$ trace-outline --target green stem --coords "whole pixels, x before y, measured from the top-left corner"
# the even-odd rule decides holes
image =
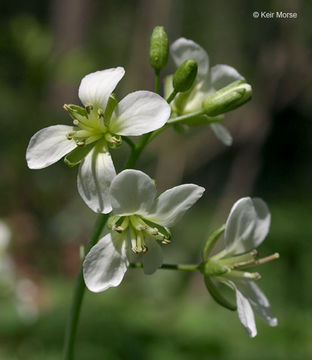
[[[167,123],[168,124],[174,124],[188,120],[192,120],[192,119],[205,114],[205,111],[203,110],[201,110],[199,111],[184,115],[169,119]]]
[[[65,337],[64,354],[64,360],[74,360],[74,344],[76,336],[79,317],[82,302],[85,290],[85,286],[83,276],[83,269],[81,265],[77,279],[70,312],[67,325]],[[92,247],[96,244],[107,221],[109,214],[99,214],[97,218],[93,232],[90,240],[88,244],[85,253],[86,255]]]
[[[177,91],[175,90],[173,90],[171,94],[169,96],[166,101],[167,101],[168,104],[170,104],[173,99],[174,99],[177,94]]]
[[[163,264],[159,269],[173,270],[182,271],[197,271],[200,269],[200,265],[189,264],[185,265],[177,264]],[[129,268],[139,269],[143,268],[143,264],[141,263],[130,263],[129,266]]]
[[[136,145],[135,144],[130,138],[126,136],[122,136],[122,139],[129,145],[131,149],[135,148]]]
[[[142,135],[139,141],[133,149],[124,167],[124,169],[126,169],[133,168],[138,158],[149,141],[151,136],[153,135],[153,132],[149,133]]]
[[[160,84],[160,70],[155,70],[155,74],[154,87],[154,92],[158,94],[159,94]]]

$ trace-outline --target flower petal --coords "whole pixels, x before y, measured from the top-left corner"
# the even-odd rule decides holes
[[[257,334],[257,331],[255,322],[254,315],[252,308],[249,302],[245,296],[238,290],[236,286],[235,287],[236,299],[238,316],[242,324],[250,337],[254,338]]]
[[[137,91],[128,95],[123,99],[120,102],[116,107],[111,118],[110,131],[113,133],[126,136],[136,136],[153,131],[163,126],[169,118],[171,110],[167,102],[159,95],[148,91]]]
[[[83,263],[83,272],[85,283],[89,290],[93,292],[99,292],[104,291],[109,288],[118,286],[121,282],[127,269],[129,263],[126,255],[125,242],[120,235],[112,237],[111,234],[107,234],[94,246],[91,249],[87,255]]]
[[[146,245],[148,249],[147,253],[143,254],[142,258],[143,268],[145,274],[151,274],[153,273],[162,265],[163,261],[162,249],[161,248],[157,241],[151,238],[147,237],[146,236],[145,241]]]
[[[44,168],[56,162],[68,153],[70,152],[77,146],[74,140],[67,140],[66,134],[73,130],[73,126],[59,125],[55,125],[42,129],[33,135],[31,139],[27,148],[26,155],[27,164],[30,169],[39,169]]]
[[[137,214],[146,215],[152,206],[156,195],[156,188],[154,183],[150,177],[141,171],[135,170],[124,170],[116,176],[112,182],[110,189],[111,202],[113,210],[116,214],[123,215]]]
[[[105,109],[107,104],[108,98],[124,75],[125,71],[123,67],[117,67],[95,72],[87,75],[82,79],[80,85],[78,94],[81,101],[84,105],[88,104],[97,105]]]
[[[254,338],[257,334],[257,332],[256,325],[254,315],[252,308],[248,300],[242,293],[238,288],[235,280],[235,284],[233,281],[225,280],[224,282],[234,290],[236,295],[237,310],[239,319],[242,324],[250,337]]]
[[[156,201],[151,213],[148,218],[157,223],[161,225],[170,227],[176,223],[184,214],[191,206],[193,206],[202,195],[205,190],[204,188],[194,184],[182,184],[184,185],[177,186],[170,189],[161,194]]]
[[[271,326],[278,326],[278,321],[276,317],[274,317],[271,311],[270,304],[267,298],[255,282],[246,280],[237,280],[236,285],[244,296],[246,297],[256,312]]]
[[[211,123],[210,126],[212,130],[215,135],[223,144],[227,146],[231,146],[233,142],[233,139],[231,135],[227,129],[222,125],[218,123]]]
[[[80,195],[87,205],[94,211],[98,213],[108,213],[112,210],[109,193],[109,188],[112,181],[116,174],[113,162],[109,151],[101,148],[99,144],[92,149],[82,161],[80,165],[77,181],[78,189]]]
[[[209,68],[209,58],[207,52],[199,45],[193,41],[182,37],[178,39],[172,44],[170,48],[170,52],[176,65],[177,66],[181,65],[185,60],[189,59],[193,59],[197,62],[198,66],[198,77],[202,77],[208,74]]]
[[[230,66],[222,64],[214,65],[211,69],[211,86],[216,90],[218,90],[224,87],[237,80],[246,80],[243,76],[239,74],[237,70]]]
[[[267,235],[270,227],[271,217],[269,210],[265,202],[259,198],[254,198],[246,197],[237,201],[232,208],[226,223],[225,234],[225,244],[227,252],[240,253],[248,251],[257,247],[261,244]]]

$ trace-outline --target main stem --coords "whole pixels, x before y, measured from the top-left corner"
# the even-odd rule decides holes
[[[74,344],[76,336],[79,317],[82,302],[85,290],[85,286],[83,276],[83,269],[81,265],[77,279],[71,308],[68,320],[65,337],[64,354],[64,360],[74,360]],[[105,225],[107,221],[109,214],[99,214],[96,221],[91,238],[88,244],[85,253],[86,255],[92,247],[96,244]]]

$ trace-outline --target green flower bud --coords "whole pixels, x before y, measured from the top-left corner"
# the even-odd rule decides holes
[[[158,72],[165,67],[168,61],[169,49],[169,44],[167,35],[163,26],[156,26],[153,31],[150,40],[150,48],[149,57],[151,66]]]
[[[228,112],[237,108],[241,106],[247,102],[251,99],[252,91],[252,87],[248,84],[241,80],[234,82],[223,88],[219,90],[207,98],[203,102],[203,107],[207,115],[212,116],[216,116]]]
[[[178,68],[173,76],[173,87],[176,93],[177,92],[185,92],[191,88],[196,77],[198,68],[196,61],[192,59],[187,59],[189,60],[184,61]]]

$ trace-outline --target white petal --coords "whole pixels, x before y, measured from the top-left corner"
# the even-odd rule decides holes
[[[86,285],[91,292],[99,292],[104,291],[109,288],[118,286],[121,282],[127,269],[129,263],[126,255],[125,242],[120,236],[112,238],[110,234],[108,234],[101,239],[88,253],[83,263],[83,274]]]
[[[108,98],[124,75],[125,71],[123,67],[118,67],[95,72],[87,75],[81,80],[79,91],[79,97],[81,101],[84,105],[89,104],[97,105],[105,109],[107,104]]]
[[[183,38],[179,38],[171,45],[170,50],[171,54],[176,65],[177,66],[181,65],[185,60],[189,59],[193,59],[197,62],[198,66],[198,76],[202,77],[207,75],[209,70],[209,58],[207,52],[199,45],[193,41],[188,39]]]
[[[108,150],[101,149],[99,145],[97,145],[90,151],[80,164],[77,182],[79,194],[88,206],[94,211],[98,213],[108,213],[112,210],[109,193],[109,188],[112,181],[116,174],[113,162],[110,154]]]
[[[240,321],[246,330],[249,336],[253,338],[257,335],[257,331],[253,311],[249,302],[237,288],[236,286],[235,288],[236,296],[237,310]]]
[[[252,198],[246,197],[237,201],[232,208],[226,223],[225,234],[225,244],[227,252],[240,253],[248,251],[257,247],[260,245],[267,235],[270,227],[271,217],[269,210],[265,202],[258,198]]]
[[[182,184],[184,185],[177,186],[170,189],[161,194],[156,201],[151,213],[148,218],[157,223],[164,226],[171,226],[175,224],[184,214],[190,207],[194,205],[203,194],[205,190],[204,188],[197,185],[191,184]]]
[[[224,87],[237,80],[245,80],[245,78],[238,73],[237,70],[230,66],[221,64],[220,64],[213,66],[211,69],[211,83],[212,87],[216,90],[218,90]]]
[[[59,125],[55,125],[42,129],[33,135],[29,143],[26,153],[26,158],[29,169],[39,169],[44,168],[56,162],[68,153],[73,150],[77,146],[74,140],[67,140],[66,134],[73,130],[73,126]]]
[[[233,139],[231,135],[227,129],[222,125],[218,123],[212,123],[210,126],[215,135],[223,144],[227,146],[231,146],[233,142]]]
[[[277,318],[273,316],[268,299],[255,282],[246,280],[237,280],[236,283],[237,286],[241,292],[249,301],[256,312],[271,326],[277,326],[278,324]]]
[[[154,183],[150,177],[141,171],[135,170],[124,170],[116,176],[112,182],[110,189],[111,201],[114,212],[120,215],[139,214],[144,215],[148,213],[153,204],[156,194],[156,188]]]
[[[145,274],[151,274],[153,273],[162,265],[163,261],[162,249],[161,248],[157,241],[151,238],[147,237],[145,240],[146,245],[148,249],[147,253],[143,254],[142,258],[143,268]]]
[[[137,91],[128,95],[123,99],[120,102],[116,107],[113,113],[110,125],[110,131],[116,134],[128,136],[136,136],[153,131],[163,126],[169,118],[171,110],[167,102],[159,95],[148,91]]]

